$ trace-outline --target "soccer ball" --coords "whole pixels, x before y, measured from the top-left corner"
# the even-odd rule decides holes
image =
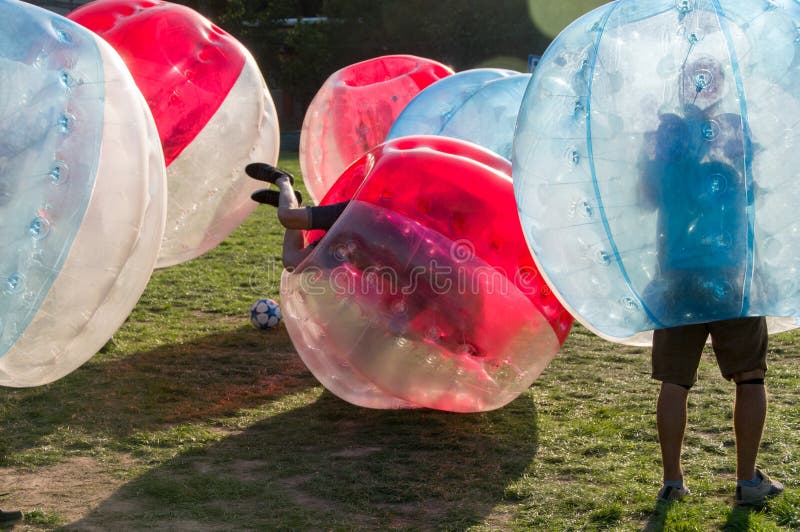
[[[252,305],[250,312],[250,318],[253,325],[260,330],[266,330],[276,327],[280,322],[282,317],[280,308],[274,300],[267,298],[261,298]]]

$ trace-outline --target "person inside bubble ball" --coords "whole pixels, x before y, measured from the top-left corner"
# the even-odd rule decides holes
[[[749,132],[740,115],[715,112],[721,98],[723,77],[717,62],[704,58],[685,68],[685,79],[693,80],[694,95],[686,82],[682,116],[672,113],[660,115],[657,130],[645,135],[645,148],[641,163],[640,196],[643,205],[658,211],[657,228],[658,271],[641,298],[666,328],[654,330],[652,353],[652,377],[661,382],[656,414],[663,469],[663,483],[657,495],[660,501],[680,500],[690,492],[684,481],[681,453],[687,420],[687,395],[697,379],[697,368],[708,336],[724,379],[735,382],[734,431],[736,446],[736,479],[735,501],[738,506],[763,504],[766,498],[782,493],[784,487],[755,466],[767,414],[766,375],[767,329],[765,317],[721,318],[739,313],[744,269],[740,259],[746,255],[746,207],[754,200],[739,169],[746,168],[753,154]],[[678,325],[699,317],[704,323]]]
[[[441,285],[457,286],[458,271],[431,273],[431,264],[445,263],[451,249],[437,250],[442,256],[414,254],[410,259],[402,252],[409,238],[390,217],[376,217],[369,211],[357,209],[350,213],[350,227],[340,228],[336,238],[347,243],[346,249],[322,256],[316,265],[336,268],[347,262],[351,273],[360,279],[356,289],[348,292],[348,296],[366,301],[365,305],[375,312],[366,318],[382,324],[381,328],[395,336],[421,338],[456,354],[468,354],[477,358],[484,357],[489,350],[477,341],[487,320],[475,318],[483,306],[480,294],[468,291],[442,290]],[[303,231],[314,229],[329,231],[350,203],[346,201],[324,206],[302,207],[302,195],[293,189],[294,176],[267,163],[251,163],[244,169],[250,177],[276,185],[279,190],[259,189],[250,196],[255,201],[277,207],[279,220],[286,230],[283,245],[283,264],[288,271],[294,271],[314,250],[319,241],[306,245]],[[377,241],[370,241],[361,234],[361,228],[368,226],[382,237]],[[444,319],[455,315],[458,319]]]
[[[282,254],[283,266],[289,271],[293,271],[314,249],[316,242],[306,245],[303,231],[318,229],[328,231],[348,206],[349,201],[323,206],[301,207],[302,195],[293,189],[294,178],[291,174],[266,163],[259,162],[246,165],[245,171],[252,178],[273,184],[278,187],[277,191],[269,189],[259,189],[250,196],[256,202],[276,206],[278,219],[285,230]]]

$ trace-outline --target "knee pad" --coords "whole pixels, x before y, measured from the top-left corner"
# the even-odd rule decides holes
[[[766,379],[762,378],[755,378],[753,379],[749,379],[737,382],[735,386],[753,384],[764,385]]]

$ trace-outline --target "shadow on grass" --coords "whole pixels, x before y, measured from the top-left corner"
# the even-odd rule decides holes
[[[505,487],[521,477],[537,453],[538,435],[535,404],[525,395],[500,410],[479,414],[453,414],[427,410],[405,411],[377,411],[352,406],[325,392],[316,402],[265,419],[206,448],[185,453],[126,484],[81,521],[68,525],[68,529],[126,529],[153,526],[166,529],[378,529],[397,528],[420,529],[463,529],[490,518],[492,528],[506,528],[502,512],[491,513],[505,498]]]
[[[730,511],[723,529],[727,531],[746,531],[751,529],[751,519],[753,512],[757,512],[757,509],[752,507],[739,507],[733,506]]]
[[[675,504],[680,504],[676,501],[657,501],[644,528],[644,532],[659,532],[664,530],[667,517],[670,510]]]
[[[231,414],[243,408],[258,406],[287,394],[292,394],[317,384],[295,352],[284,329],[264,334],[249,326],[231,332],[203,337],[194,342],[171,345],[121,358],[101,354],[68,376],[49,385],[28,389],[0,389],[0,425],[4,427],[0,455],[0,463],[15,463],[15,454],[35,448],[53,437],[69,450],[70,438],[75,439],[74,445],[92,445],[91,437],[122,439],[134,433]]]

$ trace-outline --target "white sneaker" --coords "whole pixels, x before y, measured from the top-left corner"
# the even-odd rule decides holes
[[[662,485],[662,486],[658,493],[658,500],[663,502],[676,501],[680,500],[684,497],[691,494],[691,492],[688,487],[684,486],[680,488],[678,488],[671,486]]]
[[[784,491],[784,486],[779,482],[771,479],[763,472],[759,469],[756,469],[756,476],[760,477],[761,481],[758,486],[753,487],[741,486],[737,486],[735,498],[737,506],[759,505],[764,503],[767,498],[780,494]]]

